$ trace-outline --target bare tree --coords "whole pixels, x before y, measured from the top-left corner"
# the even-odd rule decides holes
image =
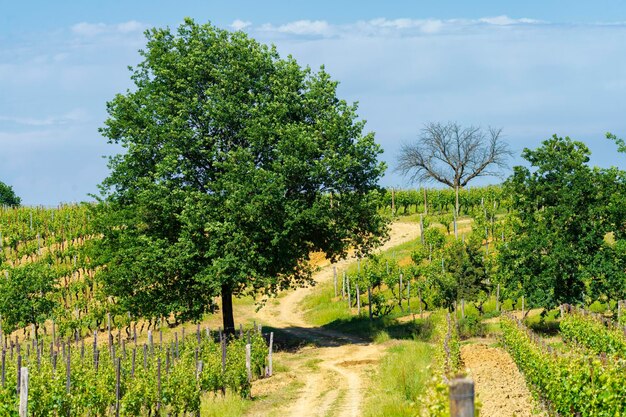
[[[466,186],[473,179],[482,176],[491,176],[498,175],[501,169],[506,168],[506,161],[512,154],[507,144],[503,140],[501,135],[502,129],[488,128],[487,133],[478,127],[471,126],[464,128],[454,121],[446,124],[432,122],[425,125],[417,142],[402,145],[398,165],[396,170],[406,176],[410,176],[411,181],[424,182],[438,182],[455,189],[456,195],[455,215],[458,216],[459,206],[459,189]]]

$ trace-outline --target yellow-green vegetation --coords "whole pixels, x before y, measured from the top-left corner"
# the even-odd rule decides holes
[[[205,395],[202,400],[201,407],[201,411],[200,415],[204,417],[237,417],[242,416],[251,405],[251,401],[243,398],[237,394],[227,391],[226,395],[216,394],[210,393]]]
[[[371,379],[372,385],[363,408],[365,417],[384,417],[416,416],[424,406],[421,396],[432,379],[431,362],[434,352],[434,348],[431,344],[420,341],[402,341],[390,347],[387,354],[381,362],[375,378]]]

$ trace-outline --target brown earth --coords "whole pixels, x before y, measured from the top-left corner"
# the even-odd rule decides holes
[[[305,297],[315,291],[313,287],[297,289],[279,299],[279,303],[267,305],[256,314],[257,320],[270,324],[300,338],[315,340],[318,347],[308,347],[294,354],[306,357],[306,362],[285,358],[293,368],[291,371],[301,376],[302,388],[297,392],[295,401],[284,405],[283,409],[265,413],[252,409],[249,415],[274,415],[300,417],[305,416],[323,416],[356,417],[360,415],[363,392],[367,375],[382,357],[385,350],[384,346],[373,344],[358,337],[316,327],[306,321],[301,306]],[[391,228],[390,238],[380,250],[384,250],[413,239],[419,235],[419,225],[412,223],[394,223]],[[333,280],[333,270],[331,265],[317,258],[317,265],[325,265],[313,276],[317,284]],[[344,268],[356,260],[348,259],[336,263],[337,268]]]
[[[488,417],[522,417],[545,416],[543,412],[538,410],[521,374],[516,365],[506,351],[500,348],[489,346],[494,340],[484,339],[475,343],[463,345],[461,349],[461,357],[475,382],[475,388],[478,400],[482,404],[480,415]]]

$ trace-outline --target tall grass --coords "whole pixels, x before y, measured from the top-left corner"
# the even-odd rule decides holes
[[[420,397],[424,392],[431,377],[431,363],[434,352],[434,347],[425,342],[415,341],[403,341],[389,348],[388,354],[384,357],[376,374],[371,380],[373,384],[365,401],[362,414],[366,417],[395,417],[414,416],[418,415],[423,406],[420,401]]]

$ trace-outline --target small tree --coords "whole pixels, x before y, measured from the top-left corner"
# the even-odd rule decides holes
[[[445,124],[439,123],[427,123],[416,143],[405,144],[401,147],[397,171],[414,181],[423,182],[438,182],[454,189],[456,194],[455,217],[459,215],[459,189],[464,187],[476,177],[499,175],[499,169],[505,168],[507,160],[511,154],[508,145],[502,140],[501,129],[488,128],[487,133],[480,128],[471,126],[464,128],[453,122]]]
[[[2,315],[4,330],[8,333],[14,330],[31,324],[35,326],[35,336],[37,336],[39,327],[49,318],[55,307],[54,295],[56,291],[56,281],[54,271],[46,264],[29,264],[22,267],[11,269],[7,278],[3,277],[0,280],[0,311]]]
[[[13,207],[21,205],[21,198],[16,195],[12,187],[0,181],[0,206],[4,205]]]
[[[512,296],[525,295],[529,305],[552,307],[562,303],[582,303],[604,295],[618,299],[626,296],[626,276],[624,268],[626,264],[626,214],[624,196],[626,192],[626,173],[615,168],[603,169],[588,166],[590,151],[584,143],[555,135],[536,150],[525,149],[522,156],[530,163],[530,167],[518,166],[514,168],[514,173],[505,183],[505,192],[510,198],[512,212],[509,219],[510,235],[498,254],[499,274]]]

